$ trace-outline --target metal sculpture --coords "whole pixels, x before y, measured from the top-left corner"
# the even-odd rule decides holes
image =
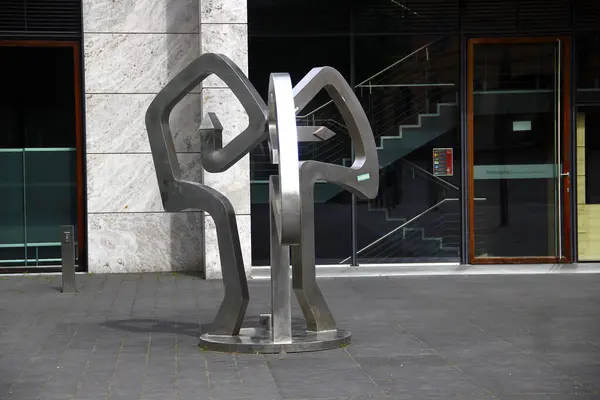
[[[164,205],[167,211],[181,211],[192,207],[206,211],[215,219],[225,288],[225,298],[210,329],[200,337],[200,346],[217,351],[265,353],[313,351],[334,348],[350,341],[351,333],[339,330],[316,281],[314,242],[314,184],[319,180],[335,183],[363,198],[373,198],[377,195],[379,181],[377,152],[373,135],[364,111],[352,89],[338,71],[330,67],[314,68],[293,88],[289,75],[284,73],[270,74],[268,105],[264,104],[244,75],[229,59],[221,55],[207,54],[202,56],[173,79],[154,100],[147,112],[146,122]],[[264,138],[268,138],[271,162],[278,165],[278,174],[269,178],[271,273],[271,313],[264,315],[262,327],[240,328],[249,299],[233,206],[222,194],[202,184],[183,180],[177,161],[168,121],[169,114],[176,102],[212,73],[221,77],[233,90],[249,115],[250,123],[246,130],[224,147],[220,136],[222,127],[215,113],[209,113],[202,124],[203,137],[208,148],[202,155],[202,167],[212,172],[224,171],[245,155]],[[322,89],[327,91],[340,111],[354,144],[355,160],[351,167],[312,161],[298,162],[298,141],[326,140],[335,134],[324,127],[297,127],[295,117]],[[307,324],[291,324],[291,292],[292,286]],[[292,257],[291,286],[290,281],[290,249]]]

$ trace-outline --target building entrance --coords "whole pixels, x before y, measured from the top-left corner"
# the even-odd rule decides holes
[[[570,262],[572,258],[570,236],[571,217],[570,212],[571,181],[570,166],[570,39],[558,37],[544,38],[511,38],[473,39],[469,40],[468,69],[469,179],[470,263],[499,263]]]

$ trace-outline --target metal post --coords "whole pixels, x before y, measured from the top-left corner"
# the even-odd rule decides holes
[[[62,293],[76,293],[75,270],[75,255],[74,232],[74,227],[71,225],[61,226],[61,246],[62,268]]]
[[[291,290],[290,247],[279,244],[278,234],[273,207],[271,207],[270,216],[270,233],[271,289],[271,314],[270,323],[271,336],[273,343],[278,344],[292,343],[291,310]],[[270,190],[270,204],[274,203],[273,194],[273,190]],[[269,184],[272,186],[273,180],[277,178],[271,175]]]

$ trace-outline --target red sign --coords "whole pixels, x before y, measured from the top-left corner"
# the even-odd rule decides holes
[[[453,176],[453,148],[433,148],[433,174],[436,176]]]

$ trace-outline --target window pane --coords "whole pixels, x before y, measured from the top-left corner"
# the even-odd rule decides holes
[[[248,0],[248,6],[249,36],[260,35],[285,35],[294,34],[315,35],[330,34],[334,33],[343,34],[349,33],[350,27],[350,1],[343,0]]]

